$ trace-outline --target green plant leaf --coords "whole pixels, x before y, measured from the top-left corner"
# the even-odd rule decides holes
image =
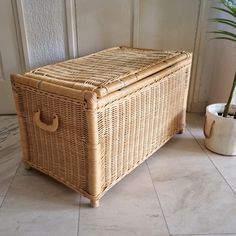
[[[236,39],[236,34],[226,31],[220,30],[216,31],[212,31],[208,33],[220,34],[224,35],[229,36]]]
[[[233,0],[220,0],[220,1],[224,6],[226,8],[216,7],[211,7],[214,9],[218,10],[218,11],[226,13],[234,17],[234,19],[228,20],[230,19],[224,18],[213,18],[209,19],[209,21],[222,24],[227,25],[234,28],[235,30],[236,26],[236,5]],[[227,40],[231,41],[235,43],[236,41],[236,34],[228,31],[220,30],[216,30],[218,31],[214,31],[208,32],[213,34],[220,35],[214,38],[214,39],[218,39]],[[233,85],[231,89],[231,92],[224,110],[224,112],[223,116],[226,117],[228,116],[230,104],[231,104],[233,94],[236,87],[236,72],[235,74],[234,81]]]
[[[236,22],[235,22],[231,20],[220,18],[210,18],[209,21],[218,23],[225,24],[232,27],[236,28]]]
[[[218,7],[213,7],[211,8],[216,9],[220,11],[225,12],[233,16],[234,17],[236,17],[236,13],[234,13],[226,9]]]
[[[234,14],[236,14],[236,7],[235,3],[231,0],[221,0],[221,3]]]
[[[229,40],[235,42],[236,42],[236,39],[229,38],[225,37],[216,37],[211,39],[218,39]]]
[[[227,117],[229,112],[230,105],[232,101],[233,96],[236,86],[236,74],[235,72],[234,80],[231,90],[229,97],[224,110],[223,117]]]

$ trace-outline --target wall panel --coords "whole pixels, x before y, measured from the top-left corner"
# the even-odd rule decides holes
[[[133,18],[132,0],[92,0],[76,0],[77,29],[78,35],[78,45],[79,55],[81,56],[97,51],[107,48],[115,46],[124,45],[130,46],[132,43],[132,24]]]
[[[200,0],[140,0],[140,11],[139,46],[142,47],[156,48],[168,50],[182,50],[193,51],[194,47],[195,34],[197,26],[197,20]]]
[[[28,57],[28,63],[30,68],[34,68],[43,65],[52,63],[66,59],[68,56],[68,51],[66,21],[65,4],[64,0],[45,0],[41,1],[35,0],[21,0],[21,4],[23,20],[23,27],[24,27],[26,43],[25,44],[26,48],[25,53],[27,53],[26,58]]]

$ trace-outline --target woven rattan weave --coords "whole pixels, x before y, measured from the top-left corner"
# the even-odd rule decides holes
[[[135,49],[124,47],[115,47],[88,56],[38,68],[22,75],[12,75],[12,86],[15,99],[20,129],[24,163],[47,174],[89,198],[92,206],[98,206],[99,200],[107,190],[151,155],[174,135],[183,130],[185,123],[185,115],[187,95],[191,63],[191,54],[186,52],[176,52]]]

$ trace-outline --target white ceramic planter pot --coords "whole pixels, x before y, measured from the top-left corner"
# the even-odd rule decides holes
[[[214,104],[207,106],[206,111],[206,118],[204,128],[205,140],[205,144],[208,149],[214,152],[225,155],[236,155],[236,119],[229,118],[225,118],[221,116],[218,116],[218,113],[223,113],[224,108],[225,104],[221,103],[219,104]],[[231,105],[230,109],[230,113],[234,114],[236,110],[236,105]]]

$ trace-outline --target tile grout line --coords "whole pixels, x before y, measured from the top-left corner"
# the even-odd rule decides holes
[[[4,196],[3,195],[3,199],[0,205],[0,211],[1,209],[3,204],[6,198],[10,188],[16,176],[17,172],[20,167],[20,163],[18,163],[18,166],[15,171],[14,175],[13,175],[8,187]]]
[[[205,234],[172,234],[169,236],[186,236],[184,235],[189,236],[219,236],[224,235],[228,236],[232,235],[235,236],[236,234],[234,233],[207,233]]]
[[[20,167],[20,162],[19,162],[14,174],[13,175],[10,181],[9,182],[9,186],[8,186],[6,191],[5,194],[1,195],[2,198],[3,196],[2,202],[0,204],[0,211],[2,207],[6,198],[10,188],[16,176],[17,172]],[[3,114],[5,115],[0,115],[0,119],[2,117],[7,117],[10,115]],[[10,125],[15,124],[15,122],[11,123],[10,124]],[[15,114],[11,116],[15,116],[16,119],[16,115]],[[18,131],[19,131],[19,127],[17,126]],[[3,143],[5,141],[4,139]]]
[[[165,216],[164,213],[159,197],[159,196],[156,189],[154,184],[153,181],[149,166],[146,160],[145,163],[148,169],[149,174],[154,190],[156,194],[157,199],[161,210],[162,216],[165,222],[168,232],[169,235],[171,235],[169,227]]]
[[[187,128],[189,132],[194,139],[200,147],[201,149],[206,155],[208,159],[212,164],[220,175],[224,180],[224,181],[229,187],[234,194],[235,196],[236,194],[236,192],[226,179],[222,173],[220,171],[213,161],[211,159],[209,155],[199,142],[198,140],[193,134],[189,128]]]
[[[223,236],[221,235],[230,236],[230,235],[235,236],[236,234],[234,233],[218,233],[220,234],[216,233],[209,233],[207,234],[172,234],[169,236]]]
[[[81,195],[79,195],[79,200],[78,213],[77,227],[77,234],[75,235],[79,236],[79,232],[80,218],[80,209],[81,211],[80,205],[81,199]]]

